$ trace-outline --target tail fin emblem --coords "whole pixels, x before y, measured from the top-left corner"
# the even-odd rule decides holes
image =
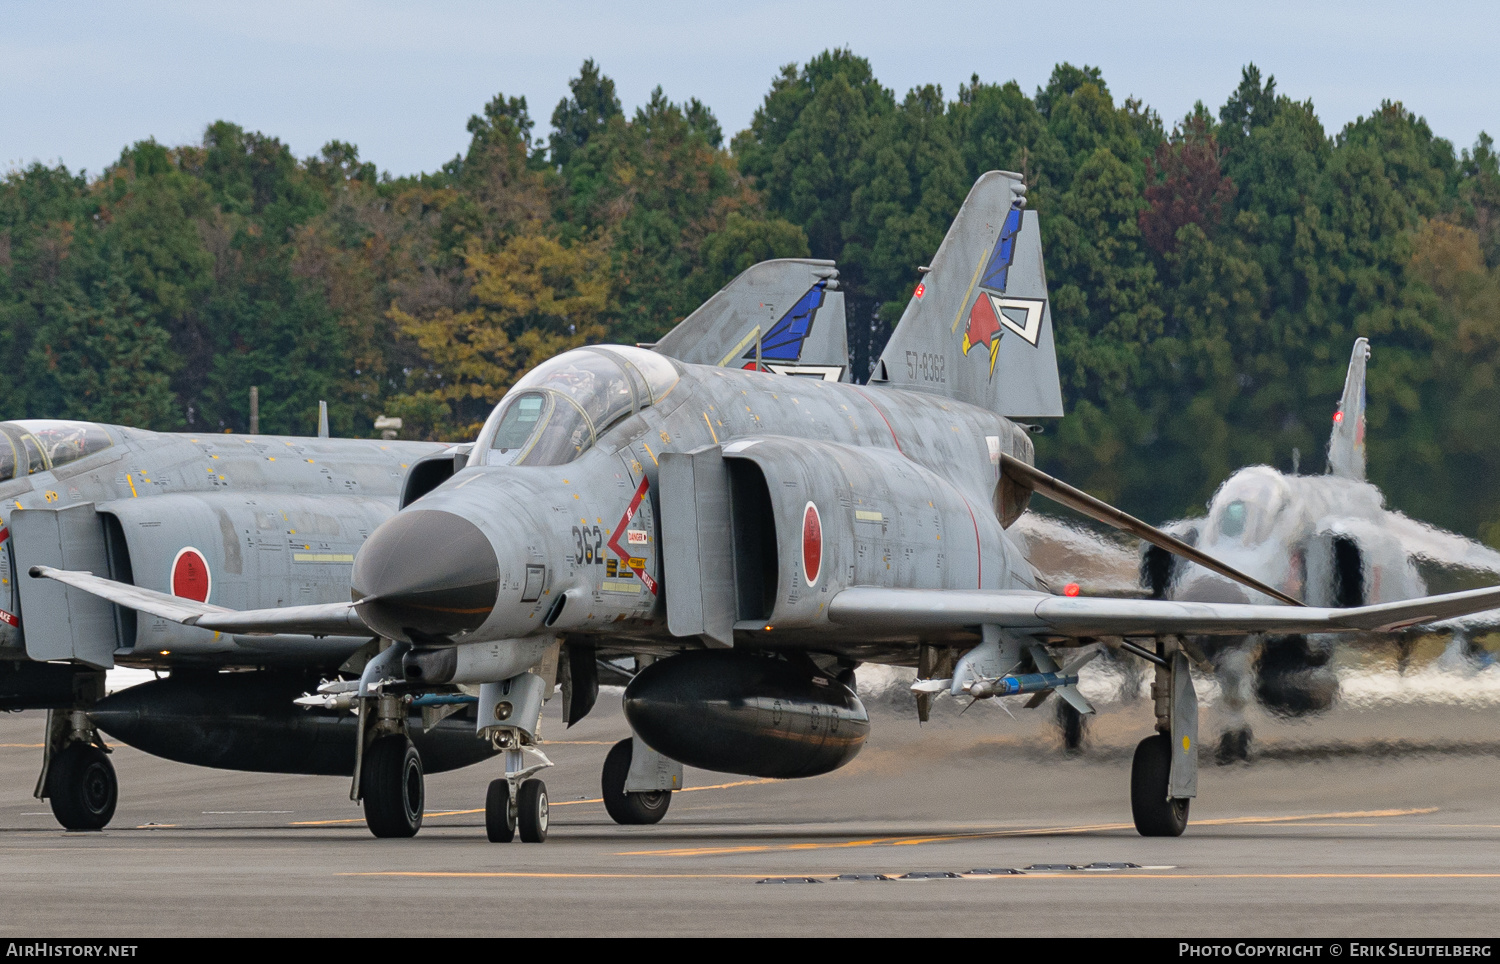
[[[827,281],[821,280],[813,285],[782,317],[762,338],[759,351],[762,362],[795,362],[800,360],[804,344],[811,333],[816,316],[824,301]],[[754,369],[756,365],[757,349],[753,346],[742,355],[743,369]]]
[[[1008,271],[1014,259],[1017,237],[1021,227],[1021,207],[1013,206],[1008,213],[992,251],[984,266],[978,283],[981,288],[970,310],[968,322],[962,342],[962,351],[966,356],[975,345],[983,344],[989,351],[991,377],[997,358],[1000,341],[1005,329],[1010,329],[1034,347],[1038,344],[1045,300],[1003,296],[1008,280]]]

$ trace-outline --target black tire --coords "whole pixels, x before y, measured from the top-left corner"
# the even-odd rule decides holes
[[[490,842],[499,843],[508,843],[514,840],[517,827],[517,817],[516,808],[512,806],[512,800],[508,781],[502,778],[493,780],[489,785],[486,797],[485,818],[487,837]]]
[[[1071,755],[1081,752],[1087,733],[1087,718],[1070,704],[1060,698],[1057,702],[1056,716],[1062,737],[1064,752]]]
[[[669,808],[672,791],[666,790],[647,793],[627,793],[624,788],[629,773],[633,749],[633,739],[626,739],[615,744],[607,755],[602,772],[602,795],[606,811],[616,823],[624,825],[648,825],[660,822]]]
[[[50,762],[47,786],[49,803],[56,819],[65,829],[75,831],[101,831],[113,818],[118,798],[118,784],[114,769],[105,752],[93,744],[73,743],[65,748]]]
[[[390,735],[376,739],[365,752],[362,764],[361,785],[364,812],[368,828],[376,838],[409,838],[415,836],[423,822],[424,784],[422,764],[417,750],[405,736]]]
[[[1172,745],[1168,734],[1157,734],[1141,741],[1134,754],[1131,777],[1131,800],[1133,819],[1139,834],[1149,837],[1176,837],[1183,833],[1187,825],[1190,800],[1185,798],[1167,799],[1170,774]]]
[[[1219,765],[1228,765],[1238,762],[1248,762],[1252,737],[1251,731],[1247,728],[1226,731],[1222,734],[1216,756],[1216,760]]]
[[[529,779],[522,783],[518,793],[518,813],[517,817],[520,835],[523,842],[537,843],[544,842],[547,836],[549,823],[549,806],[545,783],[539,779]]]

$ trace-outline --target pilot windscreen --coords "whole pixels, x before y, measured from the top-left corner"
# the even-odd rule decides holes
[[[1244,533],[1247,516],[1247,506],[1242,500],[1235,500],[1225,507],[1220,523],[1220,533],[1227,537],[1238,537]]]
[[[491,448],[503,454],[522,448],[535,430],[543,414],[545,396],[539,393],[529,393],[518,398],[506,409],[494,438]]]
[[[46,470],[47,466],[39,444],[33,436],[26,434],[21,436],[21,441],[26,457],[28,474],[34,474]]]
[[[13,423],[22,433],[22,442],[31,458],[33,472],[63,465],[110,447],[113,441],[106,430],[92,423],[56,420],[23,420]]]
[[[15,477],[17,461],[15,444],[6,436],[0,434],[0,481],[6,481]]]

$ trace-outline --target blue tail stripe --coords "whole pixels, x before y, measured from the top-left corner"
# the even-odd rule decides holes
[[[763,337],[760,348],[761,357],[765,360],[785,362],[799,361],[805,341],[809,336],[816,313],[824,302],[826,282],[820,280],[801,297]],[[756,353],[753,347],[742,357],[747,360],[753,360]]]

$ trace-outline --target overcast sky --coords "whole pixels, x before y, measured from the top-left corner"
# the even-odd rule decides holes
[[[593,57],[615,81],[627,111],[642,103],[658,83],[674,101],[696,96],[712,107],[729,135],[746,126],[780,66],[844,45],[870,60],[879,79],[899,95],[916,84],[938,82],[949,97],[976,71],[986,81],[1016,80],[1031,93],[1060,61],[1100,66],[1115,97],[1138,96],[1171,122],[1201,99],[1216,109],[1238,82],[1241,66],[1253,60],[1291,97],[1312,99],[1329,133],[1388,99],[1401,100],[1462,149],[1483,129],[1500,136],[1500,3],[1273,0],[1234,3],[1107,0],[1050,0],[1046,2],[741,2],[730,4],[659,2],[357,2],[350,0],[236,3],[0,0],[0,172],[38,160],[98,172],[130,142],[151,137],[170,145],[198,141],[207,123],[220,118],[279,137],[304,157],[332,138],[351,141],[382,170],[398,175],[433,170],[465,148],[465,121],[497,92],[527,97],[540,133],[584,57]]]

